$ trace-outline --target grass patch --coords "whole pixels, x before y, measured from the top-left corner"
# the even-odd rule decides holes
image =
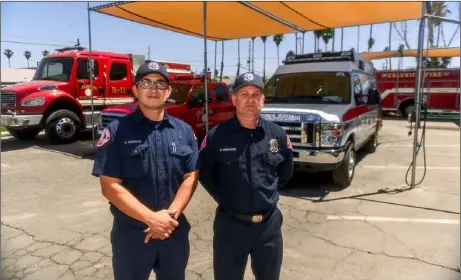
[[[8,130],[4,127],[0,127],[0,132],[5,132]]]

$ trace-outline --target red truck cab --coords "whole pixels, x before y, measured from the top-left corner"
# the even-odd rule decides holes
[[[145,63],[144,56],[137,56],[107,52],[92,51],[91,58],[93,63],[89,63],[90,59],[90,52],[80,47],[70,47],[57,50],[43,58],[40,62],[32,80],[28,82],[20,83],[1,89],[1,114],[0,125],[6,128],[13,137],[20,140],[31,139],[38,135],[41,130],[45,130],[46,134],[53,142],[62,143],[69,143],[77,140],[79,132],[91,128],[98,123],[100,110],[114,105],[127,103],[133,100],[132,86],[134,81],[133,75],[135,64]],[[93,81],[91,89],[90,82],[90,64],[93,64]],[[90,97],[93,96],[93,103]]]
[[[184,121],[191,126],[199,141],[206,135],[205,92],[205,87],[204,80],[200,79],[191,79],[187,77],[182,77],[171,82],[172,92],[167,102],[166,107],[168,114]],[[209,129],[231,118],[235,113],[235,108],[232,103],[230,89],[226,83],[210,81],[207,83],[209,97],[208,101],[209,119],[208,117]],[[98,127],[98,131],[116,119],[131,113],[137,108],[137,102],[130,103],[112,107],[102,110],[101,115],[101,126]]]

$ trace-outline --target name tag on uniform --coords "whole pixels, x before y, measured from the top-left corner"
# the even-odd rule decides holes
[[[123,142],[125,143],[123,144],[139,144],[143,142],[140,140],[127,140]]]
[[[236,151],[236,148],[220,148],[220,151],[223,152]]]

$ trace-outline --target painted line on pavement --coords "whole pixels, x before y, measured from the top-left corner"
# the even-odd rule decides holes
[[[415,223],[422,223],[445,224],[451,224],[460,225],[460,220],[440,219],[432,219],[410,218],[406,218],[384,217],[362,216],[339,216],[329,215],[326,220],[337,220],[360,221],[367,221],[388,222],[392,222]]]
[[[397,166],[393,165],[395,166],[363,166],[363,168],[372,169],[408,169],[409,167],[409,165],[401,166]],[[461,168],[459,167],[444,167],[432,166],[428,166],[425,168],[435,170],[458,170]],[[424,167],[425,166],[416,166],[417,169],[423,169]]]
[[[460,148],[460,144],[443,144],[439,145],[433,144],[425,144],[425,147],[451,147]],[[396,147],[413,147],[413,144],[400,144],[382,143],[384,144],[379,144],[379,146]]]

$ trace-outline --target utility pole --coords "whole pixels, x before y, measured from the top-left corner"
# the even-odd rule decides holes
[[[151,57],[150,52],[150,44],[148,47],[148,59],[150,62]]]

